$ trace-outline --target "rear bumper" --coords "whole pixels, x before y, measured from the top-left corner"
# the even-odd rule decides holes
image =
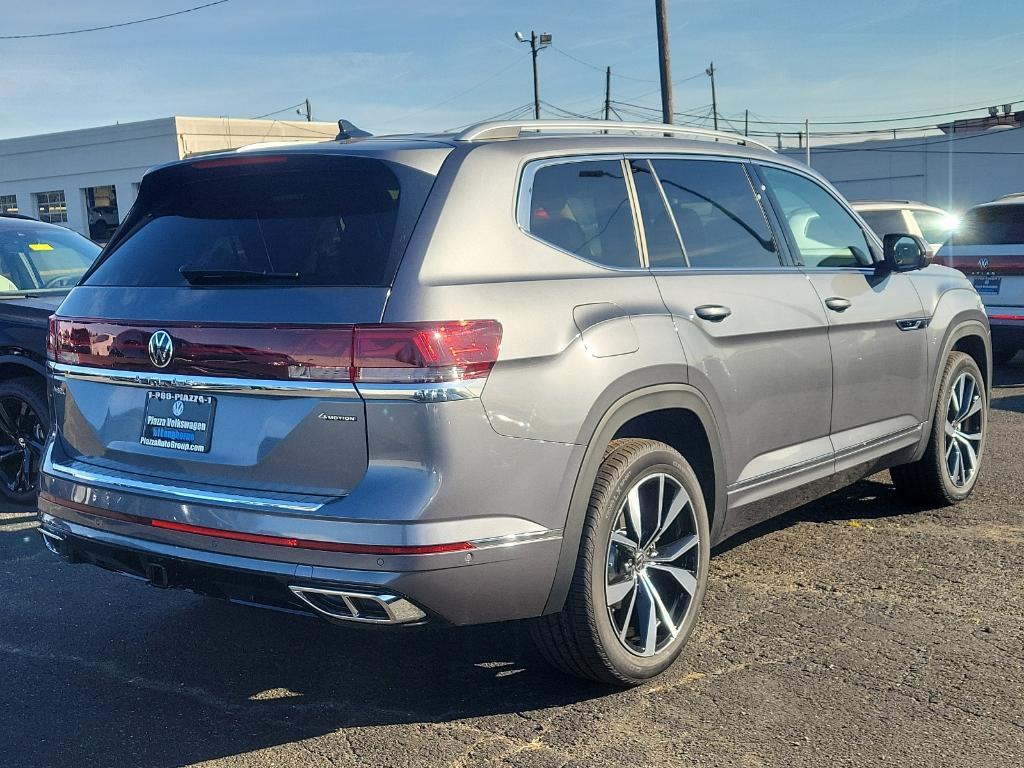
[[[39,503],[42,520],[40,531],[48,548],[69,562],[92,564],[149,582],[155,586],[184,589],[245,604],[318,615],[331,620],[381,624],[416,624],[429,620],[458,625],[526,618],[541,614],[549,592],[561,542],[560,532],[492,543],[467,551],[425,555],[385,555],[318,553],[336,564],[297,562],[302,553],[277,546],[223,540],[146,528],[138,523],[89,514],[80,503],[75,508],[41,497]]]
[[[1011,308],[988,307],[993,346],[1024,347],[1024,308],[1017,307]]]

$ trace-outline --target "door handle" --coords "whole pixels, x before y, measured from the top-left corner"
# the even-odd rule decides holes
[[[731,309],[725,306],[719,305],[701,305],[694,309],[695,314],[702,319],[711,322],[720,322],[731,315]]]
[[[843,312],[851,307],[851,301],[842,297],[831,297],[826,299],[824,303],[830,309],[837,312]]]

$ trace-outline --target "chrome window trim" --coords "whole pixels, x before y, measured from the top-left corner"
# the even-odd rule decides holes
[[[358,400],[359,395],[354,386],[347,382],[250,379],[112,370],[50,362],[48,368],[55,378],[100,382],[144,388],[167,388],[209,392],[215,394],[231,394],[265,396],[293,396],[331,398]]]
[[[48,455],[42,468],[42,472],[56,478],[81,484],[100,489],[116,489],[138,494],[219,506],[227,506],[276,511],[314,513],[323,506],[323,502],[307,502],[270,497],[260,497],[241,494],[185,488],[147,481],[124,478],[89,470],[83,470],[53,462]]]
[[[609,161],[619,161],[621,166],[626,163],[626,154],[619,152],[581,155],[563,155],[530,160],[525,163],[520,173],[516,199],[515,216],[517,226],[522,233],[533,240],[581,262],[610,272],[627,274],[642,273],[647,274],[648,270],[643,264],[643,253],[638,242],[638,261],[636,267],[617,267],[601,264],[564,249],[537,236],[528,230],[534,178],[539,170],[549,166],[580,162]],[[637,237],[637,219],[634,212],[633,219],[634,236]],[[631,189],[623,171],[627,194],[631,194]],[[630,202],[630,210],[634,211],[635,204],[631,195]]]

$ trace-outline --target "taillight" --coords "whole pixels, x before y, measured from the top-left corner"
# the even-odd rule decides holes
[[[433,323],[417,323],[386,325],[356,326],[354,331],[352,372],[353,382],[427,383],[486,377],[497,360],[502,332],[500,324],[492,319]]]
[[[49,318],[47,339],[46,354],[47,359],[51,361],[56,361],[56,348],[57,320],[55,315],[50,315]]]
[[[155,371],[147,346],[153,333],[163,328],[172,338],[172,357],[161,373],[272,380],[290,379],[362,383],[429,383],[485,378],[497,360],[502,334],[501,324],[494,320],[470,320],[416,323],[322,326],[222,325],[157,326],[92,320],[50,318],[47,346],[48,358],[59,363],[133,371]]]

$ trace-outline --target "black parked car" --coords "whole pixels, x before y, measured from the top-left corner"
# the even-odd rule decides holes
[[[31,503],[35,498],[40,457],[50,423],[44,380],[48,319],[99,253],[99,246],[71,230],[18,215],[0,214],[0,495],[15,503]]]

